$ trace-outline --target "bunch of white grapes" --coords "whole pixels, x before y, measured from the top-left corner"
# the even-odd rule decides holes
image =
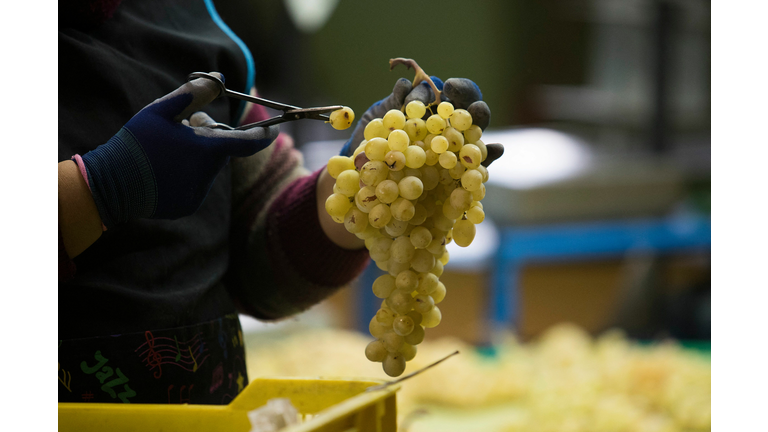
[[[441,322],[441,312],[437,305],[445,298],[446,288],[439,278],[450,259],[445,245],[453,241],[465,248],[473,241],[476,231],[475,225],[481,223],[485,216],[481,202],[486,192],[484,183],[488,180],[488,171],[481,163],[487,156],[486,146],[481,139],[482,131],[473,121],[469,111],[454,108],[450,102],[441,102],[437,107],[437,113],[426,117],[427,108],[421,101],[411,101],[405,108],[405,113],[396,109],[388,111],[383,117],[372,120],[364,129],[364,138],[351,157],[333,156],[327,166],[328,172],[336,180],[333,193],[325,203],[326,210],[336,222],[343,223],[348,231],[365,240],[365,244],[377,266],[388,273],[374,280],[372,292],[384,302],[370,322],[369,331],[376,338],[365,350],[366,357],[373,362],[382,362],[384,371],[394,377],[403,374],[406,362],[415,358],[417,345],[423,341],[426,328],[433,328]]]

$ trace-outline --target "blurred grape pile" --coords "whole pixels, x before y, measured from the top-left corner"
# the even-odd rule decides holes
[[[610,331],[595,339],[576,326],[563,324],[552,328],[535,341],[521,344],[511,335],[506,335],[494,348],[491,356],[457,339],[428,340],[419,346],[420,355],[407,364],[406,375],[458,349],[461,354],[404,383],[398,397],[398,412],[402,429],[413,432],[437,430],[534,431],[649,432],[702,431],[711,430],[711,373],[709,356],[685,349],[672,342],[642,345],[628,340],[620,331]],[[248,376],[296,376],[351,377],[389,379],[378,364],[369,362],[361,353],[371,338],[355,332],[326,329],[305,329],[275,336],[252,336],[248,343]]]

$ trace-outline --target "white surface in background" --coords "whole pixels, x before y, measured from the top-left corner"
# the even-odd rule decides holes
[[[512,189],[529,189],[569,178],[584,171],[590,164],[591,156],[586,146],[573,136],[554,130],[539,128],[499,131],[487,131],[481,138],[486,144],[495,143],[503,143],[505,150],[503,157],[493,162],[489,172],[489,184]]]
[[[305,33],[313,33],[319,30],[330,18],[337,5],[339,0],[285,0],[285,5],[292,20],[298,29]]]

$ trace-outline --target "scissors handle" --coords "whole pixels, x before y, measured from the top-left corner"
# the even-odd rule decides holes
[[[285,111],[299,109],[299,107],[276,102],[266,99],[242,93],[227,89],[223,81],[211,74],[202,72],[194,72],[188,75],[188,82],[198,78],[203,78],[211,80],[217,83],[220,89],[221,95],[250,102],[278,110]]]

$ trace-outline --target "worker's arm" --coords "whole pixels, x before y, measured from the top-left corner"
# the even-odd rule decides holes
[[[204,200],[215,178],[231,157],[252,155],[269,146],[278,134],[280,128],[276,125],[265,128],[256,127],[245,131],[212,129],[207,127],[190,127],[187,118],[193,119],[201,114],[199,110],[219,96],[221,91],[218,82],[206,79],[198,79],[186,83],[174,91],[148,105],[133,117],[106,143],[79,157],[77,164],[68,160],[59,164],[59,221],[63,246],[69,258],[77,256],[99,238],[102,228],[110,229],[115,226],[141,218],[176,219],[194,213]],[[60,275],[65,274],[69,277],[71,272],[62,272],[62,265],[72,267],[60,250]]]
[[[70,258],[74,258],[85,250],[99,238],[102,232],[102,223],[91,193],[75,162],[71,161],[65,161],[58,164],[58,189],[59,227],[66,252]]]

